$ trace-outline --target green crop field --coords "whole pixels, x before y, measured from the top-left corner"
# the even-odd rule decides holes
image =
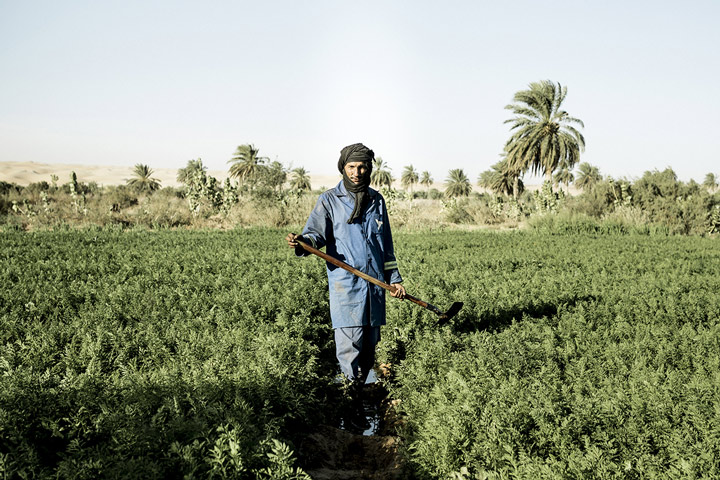
[[[0,292],[0,474],[10,478],[302,478],[303,457],[296,453],[304,437],[320,424],[334,424],[343,401],[338,391],[323,262],[316,258],[297,259],[284,243],[285,230],[252,228],[227,231],[72,230],[0,233],[3,288]],[[433,314],[410,303],[388,299],[388,317],[377,359],[391,366],[385,382],[402,418],[398,430],[412,478],[709,478],[720,476],[720,250],[717,239],[696,237],[438,231],[395,233],[396,250],[408,292],[445,309],[456,300],[466,305],[449,324],[439,327]]]

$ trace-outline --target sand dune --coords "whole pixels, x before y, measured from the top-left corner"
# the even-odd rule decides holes
[[[131,178],[134,167],[126,166],[118,166],[71,164],[48,164],[32,162],[0,162],[0,180],[21,185],[44,181],[51,183],[51,175],[56,175],[58,179],[57,184],[65,184],[70,180],[72,172],[76,173],[78,180],[85,183],[95,182],[100,185],[116,185],[125,184],[127,179]],[[178,169],[164,168],[155,168],[152,176],[158,179],[162,186],[180,186],[176,179]],[[340,179],[339,173],[335,175],[311,175],[311,184],[314,189],[325,187],[329,188],[335,185]],[[228,171],[209,171],[208,173],[216,178],[222,183],[228,175]]]

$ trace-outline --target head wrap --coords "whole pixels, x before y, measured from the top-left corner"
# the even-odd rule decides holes
[[[352,223],[363,213],[368,201],[368,190],[370,182],[370,176],[372,169],[372,162],[374,159],[374,152],[361,143],[357,143],[343,148],[338,163],[338,168],[343,176],[343,183],[346,189],[354,195],[355,202],[354,209],[347,223]],[[363,162],[368,166],[365,174],[357,184],[352,182],[347,175],[345,171],[346,164],[353,162]]]

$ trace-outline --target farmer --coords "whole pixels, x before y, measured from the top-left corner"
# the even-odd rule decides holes
[[[299,257],[309,254],[295,241],[299,239],[319,249],[325,247],[326,253],[394,287],[393,297],[404,298],[405,292],[395,257],[387,209],[382,195],[369,187],[374,152],[362,144],[358,143],[343,148],[337,165],[343,177],[336,187],[321,194],[300,237],[290,232],[285,239]],[[331,319],[336,343],[336,354],[342,372],[349,382],[348,387],[353,412],[347,417],[351,427],[366,427],[367,422],[362,410],[362,389],[370,370],[374,366],[376,345],[380,338],[380,326],[386,323],[385,290],[327,262]]]

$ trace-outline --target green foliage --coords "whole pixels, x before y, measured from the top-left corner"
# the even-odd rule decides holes
[[[428,192],[428,198],[432,199],[433,200],[442,200],[443,198],[443,192],[435,188],[431,188]]]
[[[0,181],[0,195],[7,195],[11,192],[16,193],[21,193],[25,187],[15,184],[4,181]]]
[[[498,194],[511,195],[517,196],[524,191],[524,184],[517,174],[510,171],[508,167],[507,157],[493,165],[490,170],[485,171],[481,173],[478,179],[478,183],[480,186]]]
[[[594,183],[584,184],[582,194],[566,196],[564,191],[555,192],[547,185],[537,192],[523,190],[523,181],[504,172],[504,161],[481,175],[481,184],[499,192],[496,196],[472,194],[467,176],[459,169],[457,179],[448,185],[451,193],[470,193],[466,201],[451,203],[441,191],[434,188],[412,192],[395,192],[386,186],[396,225],[414,228],[443,228],[445,223],[482,226],[497,225],[501,228],[523,227],[529,221],[529,226],[546,230],[556,225],[562,231],[577,231],[578,221],[592,231],[653,232],[668,232],[672,234],[715,235],[719,233],[717,210],[720,200],[718,193],[693,181],[681,182],[672,170],[646,172],[639,180],[600,178]],[[279,162],[258,166],[252,183],[239,184],[227,179],[222,185],[203,168],[198,160],[189,162],[188,169],[193,170],[182,189],[166,187],[144,196],[128,185],[99,187],[92,183],[83,183],[74,175],[68,183],[58,187],[56,177],[52,184],[41,182],[25,187],[8,183],[0,184],[0,224],[19,229],[57,228],[65,225],[82,226],[109,226],[158,228],[191,226],[195,228],[231,228],[235,226],[279,226],[303,224],[318,195],[302,188],[307,178],[297,176],[298,169],[293,173],[288,190],[284,188],[287,172]],[[538,219],[533,213],[563,215],[561,219]],[[517,198],[507,199],[512,190],[518,190]],[[428,200],[417,203],[413,199]],[[487,182],[498,179],[497,184]]]
[[[584,127],[583,122],[571,116],[561,108],[567,94],[567,88],[547,80],[531,83],[528,89],[517,92],[514,96],[514,103],[505,107],[515,115],[504,123],[512,123],[513,134],[506,144],[505,152],[510,171],[515,172],[524,172],[530,169],[534,173],[543,173],[547,181],[551,181],[553,172],[563,164],[568,171],[579,161],[579,157],[585,146],[584,137],[573,125]]]
[[[562,190],[555,192],[553,191],[551,182],[545,181],[540,190],[533,192],[533,197],[535,205],[535,211],[539,214],[556,213],[562,204],[566,196]]]
[[[442,209],[441,211],[444,215],[445,220],[450,223],[461,224],[471,223],[472,217],[467,209],[467,201],[460,201],[455,197],[449,197],[451,198],[441,200],[442,205]]]
[[[421,175],[420,182],[420,184],[429,189],[432,185],[434,182],[432,177],[429,171],[423,171]]]
[[[707,173],[703,181],[702,185],[706,188],[711,192],[715,192],[718,188],[718,180],[717,176],[713,173]]]
[[[311,480],[311,477],[305,473],[302,469],[293,467],[294,462],[293,451],[285,444],[276,439],[272,439],[272,443],[270,446],[270,451],[266,454],[271,466],[261,469],[258,475],[259,480],[267,479],[270,480]]]
[[[587,162],[579,163],[578,170],[578,174],[575,180],[574,185],[578,188],[584,191],[591,189],[602,180],[598,167],[593,166]]]
[[[472,192],[472,187],[468,178],[462,169],[451,169],[448,174],[448,178],[446,180],[446,184],[445,195],[448,197],[467,196]]]
[[[568,189],[570,183],[572,183],[575,179],[574,175],[569,167],[565,164],[561,164],[560,168],[557,172],[553,177],[553,185],[558,186],[562,184]]]
[[[708,233],[713,234],[720,233],[720,204],[716,204],[708,215]]]
[[[327,285],[323,263],[299,261],[281,242],[284,231],[255,229],[224,232],[85,230],[61,230],[31,233],[5,231],[0,237],[3,267],[0,278],[5,286],[0,293],[0,467],[8,478],[34,477],[39,478],[180,478],[186,475],[198,478],[243,478],[262,471],[286,471],[292,463],[285,447],[278,447],[273,438],[292,446],[309,426],[331,420],[334,413],[326,401],[333,396],[336,365],[326,297]]]
[[[239,202],[238,191],[237,185],[232,184],[229,178],[226,178],[222,189],[220,201],[221,203],[220,210],[223,215],[227,216],[230,212],[233,207]]]
[[[299,167],[292,170],[292,177],[290,183],[290,188],[301,192],[304,191],[311,191],[311,183],[310,178],[306,170],[301,167]]]
[[[109,203],[111,204],[111,210],[118,213],[120,210],[125,209],[138,204],[137,194],[128,187],[124,185],[106,187],[105,194]]]
[[[158,179],[152,178],[153,171],[149,166],[141,164],[136,164],[133,171],[133,177],[127,180],[127,185],[140,193],[152,193],[160,188],[160,182]],[[74,178],[72,184],[76,188],[77,183]]]
[[[259,150],[250,144],[245,144],[237,147],[233,157],[227,162],[232,164],[229,169],[230,176],[236,178],[241,182],[253,183],[258,172],[258,167],[268,161],[267,157],[263,157],[259,156]]]
[[[196,217],[205,211],[207,215],[213,213],[223,204],[223,194],[218,187],[216,178],[206,173],[205,169],[200,168],[196,168],[191,171],[186,179],[185,196],[191,213]]]
[[[395,234],[396,251],[408,291],[443,308],[458,299],[466,304],[448,326],[438,327],[434,315],[410,303],[388,299],[388,322],[378,349],[378,360],[393,365],[387,383],[405,421],[401,431],[417,478],[713,478],[720,475],[720,428],[718,421],[720,354],[720,251],[715,238],[639,234],[618,223],[562,214],[538,216],[532,221],[555,222],[551,229],[509,233],[445,231]],[[338,388],[333,382],[337,370],[327,304],[327,282],[323,262],[297,258],[282,243],[285,232],[273,229],[244,229],[226,232],[95,229],[24,233],[5,229],[0,236],[3,289],[0,293],[0,473],[9,478],[308,478],[292,454],[312,426],[334,420]]]
[[[381,157],[376,157],[373,161],[373,169],[371,173],[371,184],[379,188],[384,186],[392,189],[392,184],[394,180],[390,171],[390,169]]]
[[[287,178],[287,171],[280,162],[274,161],[267,165],[262,164],[258,165],[255,177],[255,187],[276,192],[281,190]]]
[[[401,175],[401,183],[404,188],[409,188],[411,191],[415,184],[417,184],[419,180],[419,176],[417,172],[412,165],[407,165],[409,166],[404,167],[403,171]]]
[[[449,231],[414,235],[396,234],[397,251],[408,291],[443,307],[458,299],[466,305],[447,327],[438,327],[432,315],[405,302],[388,302],[390,324],[379,346],[379,360],[396,366],[388,384],[407,423],[402,431],[419,478],[717,478],[720,474],[720,426],[717,421],[720,376],[720,276],[720,250],[715,239],[692,237],[576,234],[554,235],[525,232],[507,234]]]
[[[201,157],[196,160],[192,159],[187,162],[186,167],[178,169],[176,178],[179,183],[188,184],[194,178],[196,173],[198,170],[207,171],[207,167],[203,165]]]

